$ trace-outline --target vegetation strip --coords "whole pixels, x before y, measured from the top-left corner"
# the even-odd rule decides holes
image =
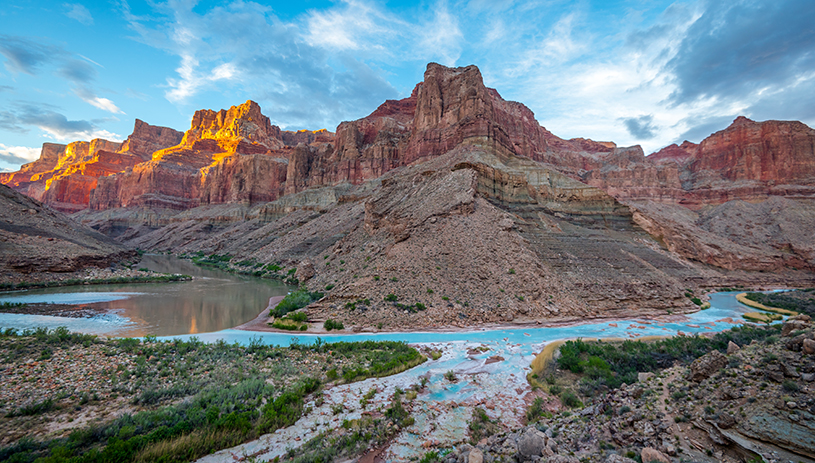
[[[116,277],[112,278],[96,279],[73,279],[57,281],[33,282],[9,283],[0,283],[0,291],[9,291],[25,289],[86,285],[115,284],[140,283],[151,283],[166,282],[187,281],[192,280],[192,276],[180,274],[162,274],[153,276]]]
[[[776,340],[781,331],[781,326],[756,327],[750,326],[735,326],[730,331],[720,332],[710,338],[699,336],[680,336],[649,342],[627,340],[620,342],[586,342],[580,339],[564,343],[560,348],[560,356],[557,360],[557,366],[561,369],[570,371],[581,376],[579,388],[582,395],[591,397],[603,391],[619,388],[621,384],[632,384],[638,380],[638,373],[652,372],[673,366],[676,361],[687,364],[713,350],[725,352],[731,340],[739,345],[745,345],[754,340],[761,341]]]
[[[797,290],[767,293],[752,292],[746,293],[745,298],[752,302],[796,312],[804,313],[815,318],[815,288]]]
[[[783,315],[792,316],[798,315],[798,312],[781,308],[765,306],[764,304],[756,301],[756,294],[762,294],[760,293],[741,293],[736,295],[736,299],[741,303],[748,306],[769,312],[771,312]]]

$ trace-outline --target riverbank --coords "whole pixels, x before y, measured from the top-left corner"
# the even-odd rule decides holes
[[[308,321],[308,329],[304,331],[291,331],[278,329],[271,326],[271,313],[277,305],[286,296],[278,296],[270,298],[268,306],[254,319],[231,329],[256,332],[307,335],[325,335],[332,334],[336,335],[406,333],[460,333],[486,331],[495,331],[549,328],[568,328],[588,324],[607,324],[614,327],[619,323],[630,323],[634,321],[638,326],[656,324],[678,324],[690,321],[689,315],[708,309],[702,309],[684,314],[664,314],[632,313],[630,317],[624,318],[616,317],[576,318],[564,318],[559,320],[535,321],[523,321],[503,323],[491,323],[474,326],[447,325],[443,326],[423,326],[420,330],[406,326],[402,329],[398,329],[357,326],[346,327],[342,330],[326,330],[320,321]],[[728,317],[724,317],[715,321],[735,324],[742,324]]]
[[[6,281],[0,282],[0,295],[13,291],[44,288],[86,285],[119,284],[171,282],[192,280],[193,276],[181,274],[169,274],[153,272],[145,269],[133,269],[124,267],[99,269],[95,268],[90,268],[67,274],[59,274],[49,273],[47,277],[43,275],[38,275],[33,279],[28,280]]]

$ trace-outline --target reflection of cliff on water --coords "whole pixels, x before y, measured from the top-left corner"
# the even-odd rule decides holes
[[[164,273],[181,273],[195,276],[193,280],[187,282],[85,286],[54,288],[21,292],[18,297],[38,297],[46,302],[65,303],[76,300],[89,308],[111,312],[132,322],[110,334],[121,336],[143,336],[149,334],[163,336],[212,332],[234,327],[255,318],[267,305],[270,297],[285,295],[290,288],[278,281],[235,275],[215,269],[200,268],[188,261],[165,255],[145,255],[137,267]],[[0,326],[31,327],[44,324],[46,319],[40,318],[32,326],[15,326],[25,323],[24,319],[29,316],[14,316],[15,324],[0,317]],[[105,293],[100,302],[78,301],[78,293]],[[75,324],[85,320],[90,331],[95,331],[92,319],[75,319],[71,324],[74,330],[83,330]],[[120,300],[112,293],[128,293]],[[54,322],[58,326],[63,318],[56,317]]]
[[[163,273],[181,273],[195,276],[194,281],[177,284],[172,284],[150,289],[151,294],[145,294],[112,304],[123,310],[122,315],[140,323],[147,334],[182,333],[191,334],[216,331],[242,324],[256,317],[267,306],[269,297],[286,294],[289,288],[280,282],[230,274],[219,270],[199,267],[188,261],[161,255],[145,255],[139,266]],[[128,335],[140,335],[140,333],[128,332]]]

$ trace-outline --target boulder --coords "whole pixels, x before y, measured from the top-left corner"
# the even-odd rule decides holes
[[[726,366],[727,362],[726,356],[714,349],[713,351],[695,360],[690,366],[690,380],[696,382],[700,382],[708,378],[717,371]]]
[[[316,274],[313,262],[309,260],[304,260],[297,266],[296,275],[301,284],[312,278]]]
[[[815,354],[815,340],[809,339],[804,339],[802,343],[802,352],[805,354],[810,355]]]
[[[812,323],[805,321],[793,319],[789,319],[783,324],[782,329],[781,336],[784,337],[790,336],[794,332],[802,330],[810,327]]]
[[[727,354],[730,355],[735,353],[739,351],[740,347],[735,343],[731,340],[728,344],[727,350]]]
[[[527,427],[523,432],[518,439],[518,452],[522,457],[527,458],[535,456],[541,456],[548,440],[547,436],[533,427]]]
[[[650,372],[639,372],[638,375],[638,382],[643,382],[647,381],[654,376],[654,373]]]
[[[641,459],[643,463],[651,463],[655,462],[664,463],[671,463],[670,458],[661,452],[653,448],[649,447],[644,447],[641,452]]]
[[[477,448],[473,448],[469,453],[467,459],[467,463],[483,463],[484,457],[483,452]]]

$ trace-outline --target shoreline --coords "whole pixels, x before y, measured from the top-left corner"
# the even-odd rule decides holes
[[[0,288],[0,296],[11,294],[18,291],[22,291],[60,287],[66,287],[92,285],[119,284],[135,284],[152,283],[175,282],[192,281],[193,277],[189,275],[177,274],[168,274],[148,275],[127,276],[122,276],[106,278],[74,278],[67,280],[55,280],[38,282],[22,283],[4,283],[1,285],[11,285],[11,287],[4,287]]]
[[[630,317],[604,317],[560,320],[548,322],[534,321],[511,323],[476,325],[467,327],[455,326],[425,327],[420,330],[393,330],[377,329],[370,327],[356,327],[349,329],[327,331],[317,324],[309,324],[308,331],[293,331],[277,329],[267,324],[271,310],[286,296],[277,296],[270,298],[268,305],[255,319],[228,329],[255,332],[288,334],[300,336],[343,335],[353,336],[358,335],[408,333],[456,333],[494,331],[546,328],[565,328],[589,324],[627,322],[635,319],[661,323],[680,323],[689,321],[687,315],[697,313],[701,310],[679,314],[663,314],[654,316],[654,314],[634,314]],[[730,324],[741,324],[736,321],[730,320]]]

